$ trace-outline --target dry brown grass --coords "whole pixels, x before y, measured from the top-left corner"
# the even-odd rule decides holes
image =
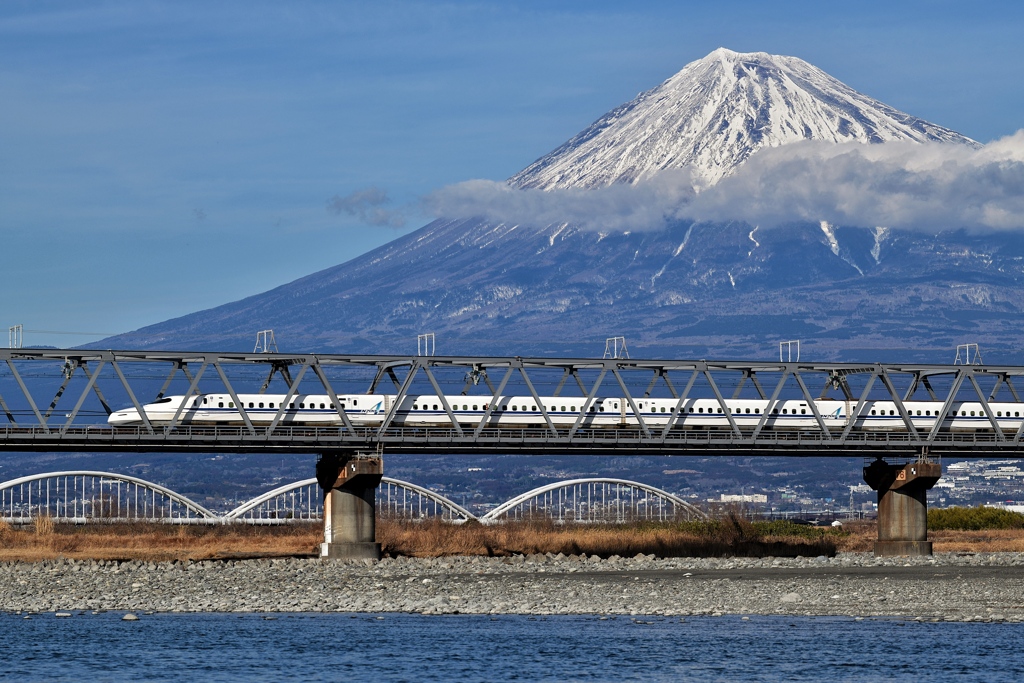
[[[495,556],[541,553],[633,556],[639,553],[661,556],[805,556],[830,555],[837,551],[871,552],[877,533],[874,522],[847,523],[840,534],[822,529],[822,536],[757,533],[748,522],[728,520],[704,528],[699,525],[646,524],[628,525],[557,525],[547,521],[522,522],[488,526],[472,523],[458,526],[437,522],[414,523],[400,520],[378,519],[378,538],[387,554],[394,556],[434,557],[464,555]],[[249,525],[180,526],[146,523],[121,523],[72,526],[43,518],[30,527],[14,527],[0,520],[0,561],[35,561],[60,558],[162,561],[297,556],[315,556],[323,536],[319,522],[257,528]],[[1024,530],[951,531],[941,530],[928,533],[936,552],[1024,552]]]
[[[1024,552],[1024,529],[996,529],[994,530],[933,530],[928,532],[928,539],[933,542],[933,549],[936,553],[959,552],[979,553],[984,552]],[[871,552],[877,536],[877,525],[873,522],[857,522],[845,524],[844,529],[850,533],[837,541],[838,550],[846,552]]]
[[[776,536],[757,536],[745,523],[727,524],[711,530],[670,524],[600,525],[557,525],[549,521],[516,522],[490,526],[471,523],[456,526],[437,521],[415,522],[384,520],[378,523],[378,538],[386,554],[420,557],[432,557],[462,555],[503,556],[553,553],[632,557],[638,554],[652,554],[659,557],[712,556],[803,556],[834,555],[836,548],[831,538],[814,539]]]
[[[35,561],[58,558],[127,560],[134,559],[153,561],[219,559],[313,555],[322,539],[322,530],[319,523],[266,527],[243,525],[171,525],[152,523],[118,523],[83,525],[55,524],[47,518],[43,518],[28,528],[0,527],[0,560]]]

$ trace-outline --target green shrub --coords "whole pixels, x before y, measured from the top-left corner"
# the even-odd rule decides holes
[[[976,530],[999,529],[1019,529],[1024,528],[1024,514],[1003,509],[980,506],[971,508],[965,507],[955,507],[929,510],[927,522],[929,530]]]

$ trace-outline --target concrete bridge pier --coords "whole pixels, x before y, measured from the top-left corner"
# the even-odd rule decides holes
[[[873,552],[877,556],[920,556],[932,554],[932,542],[927,540],[927,491],[933,487],[941,477],[941,465],[923,458],[906,464],[890,464],[879,458],[863,469],[864,479],[871,488],[877,491],[878,501],[878,536]]]
[[[354,455],[349,457],[324,454],[317,463],[317,480],[324,492],[324,541],[321,545],[321,557],[336,559],[381,559],[381,545],[376,542],[375,525],[375,494],[383,474],[383,461],[381,456]]]

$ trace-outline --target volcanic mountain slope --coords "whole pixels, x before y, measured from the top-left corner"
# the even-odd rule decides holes
[[[986,348],[1014,349],[1024,297],[1022,263],[1024,247],[1016,237],[978,238],[960,233],[926,237],[860,229],[800,225],[760,232],[743,225],[678,224],[658,233],[601,234],[568,227],[538,229],[458,220],[439,221],[357,259],[253,297],[126,334],[103,346],[118,348],[219,348],[250,351],[255,329],[274,328],[283,350],[332,350],[357,353],[411,352],[417,332],[437,332],[440,353],[600,354],[604,337],[625,334],[637,355],[764,358],[774,353],[779,339],[799,338],[821,359],[879,360],[945,359],[945,352],[966,339],[982,342]]]
[[[437,332],[439,353],[600,354],[605,336],[626,335],[635,356],[772,357],[780,339],[800,338],[818,360],[946,360],[955,344],[972,340],[1009,355],[1019,348],[1019,318],[1024,306],[1024,242],[1014,235],[976,237],[959,231],[931,235],[812,222],[760,229],[748,225],[677,222],[659,231],[588,230],[566,224],[535,227],[473,218],[441,219],[353,260],[258,295],[99,342],[103,348],[218,348],[250,351],[256,329],[274,328],[282,349],[363,353],[412,351],[416,333]],[[799,59],[719,50],[607,116],[509,181],[517,187],[584,188],[643,179],[663,169],[690,165],[700,182],[712,183],[761,148],[804,139],[873,142],[905,140],[976,144],[964,136],[902,113],[858,93]]]

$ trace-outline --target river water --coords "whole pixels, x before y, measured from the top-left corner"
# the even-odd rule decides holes
[[[500,680],[615,681],[635,680],[750,681],[875,681],[880,680],[977,681],[1024,681],[1023,624],[933,623],[846,618],[726,617],[675,618],[585,617],[367,615],[333,614],[142,614],[139,621],[121,621],[122,613],[75,613],[71,616],[1,614],[0,679],[26,681],[239,681],[272,680],[496,681]]]

